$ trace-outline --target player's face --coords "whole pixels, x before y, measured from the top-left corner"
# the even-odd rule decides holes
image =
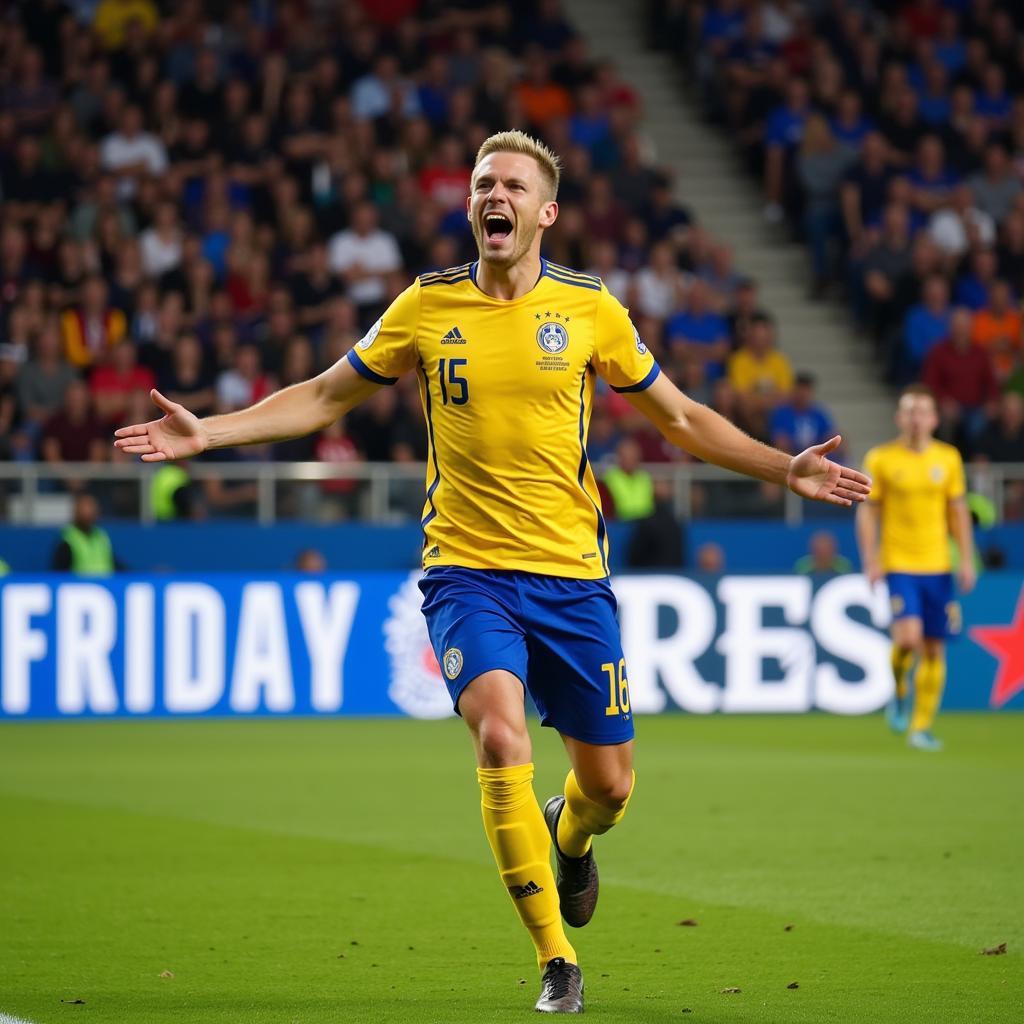
[[[548,188],[537,163],[531,156],[513,153],[492,153],[474,168],[467,211],[481,259],[506,268],[514,265],[525,255],[535,249],[539,250],[539,231],[552,225],[557,215],[557,204],[548,198]]]
[[[896,420],[901,433],[913,441],[919,441],[931,436],[938,427],[938,418],[935,402],[928,395],[904,395],[897,409]]]

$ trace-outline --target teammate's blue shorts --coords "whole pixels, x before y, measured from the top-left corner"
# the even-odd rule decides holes
[[[430,639],[456,711],[461,693],[474,678],[489,670],[504,669],[517,676],[530,694],[543,724],[582,742],[605,745],[623,743],[633,738],[634,732],[614,596],[608,580],[579,580],[521,572],[439,567],[430,569],[419,583]]]
[[[952,577],[950,573],[930,574],[889,573],[887,579],[893,618],[917,617],[922,620],[924,637],[935,639],[943,639],[960,633],[960,609],[955,597]]]

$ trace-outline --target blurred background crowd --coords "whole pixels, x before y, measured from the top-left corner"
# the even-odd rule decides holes
[[[681,386],[762,437],[795,448],[830,433],[828,415],[814,405],[812,378],[797,377],[776,344],[771,316],[759,306],[756,282],[742,277],[728,248],[715,242],[676,200],[672,172],[657,165],[641,133],[641,100],[610,61],[594,61],[555,0],[526,3],[232,3],[34,0],[9,6],[0,27],[0,186],[4,198],[0,236],[0,432],[3,459],[62,461],[117,459],[108,441],[112,424],[152,417],[147,391],[154,386],[199,414],[237,409],[320,370],[344,354],[413,276],[475,258],[463,207],[475,150],[490,132],[518,125],[542,137],[564,158],[560,219],[545,241],[549,258],[599,275],[630,310],[647,344]],[[426,453],[415,380],[386,390],[323,435],[261,449],[214,453],[219,460],[419,461]],[[598,401],[591,432],[593,462],[678,459],[622,399],[608,391]],[[206,486],[205,503],[219,510],[252,505],[251,488]],[[328,488],[337,515],[352,511],[344,498],[355,486],[340,480]],[[408,495],[409,514],[418,514],[420,495]]]
[[[1024,462],[1024,372],[1021,306],[1024,284],[1024,5],[986,0],[828,0],[822,3],[713,1],[652,4],[652,40],[676,49],[698,87],[707,113],[733,134],[750,169],[762,182],[766,221],[787,224],[808,246],[812,270],[811,295],[843,295],[865,338],[864,352],[895,386],[921,379],[937,394],[942,420],[940,435],[975,461]]]
[[[111,426],[153,417],[147,391],[154,386],[200,415],[236,409],[321,370],[344,354],[415,275],[470,261],[475,254],[463,206],[475,150],[494,131],[517,125],[542,138],[564,158],[559,221],[546,237],[547,257],[599,276],[628,307],[646,343],[678,385],[757,436],[793,451],[831,436],[833,418],[815,399],[815,379],[790,365],[753,279],[675,196],[686,193],[643,136],[641,99],[610,60],[594,60],[557,1],[438,3],[429,0],[157,3],[152,0],[27,0],[5,5],[0,34],[0,459],[50,462],[118,460],[110,441]],[[903,4],[684,1],[649,5],[659,44],[676,47],[700,85],[710,113],[734,133],[764,184],[766,218],[790,221],[812,247],[816,295],[841,287],[865,333],[865,358],[882,359],[894,383],[922,375],[939,394],[946,435],[973,457],[1024,462],[1024,388],[1019,301],[1024,287],[1024,108],[1018,15],[987,2]],[[343,466],[365,461],[420,462],[427,449],[415,381],[407,378],[320,435],[263,448],[214,453],[216,460],[317,460]],[[620,395],[600,393],[588,443],[612,515],[647,516],[660,496],[652,481],[638,482],[636,465],[681,459]],[[206,481],[202,506],[213,514],[252,511],[256,486]],[[317,514],[344,517],[358,510],[358,484],[338,479],[322,484]],[[422,503],[420,488],[395,489],[393,511],[415,517]]]

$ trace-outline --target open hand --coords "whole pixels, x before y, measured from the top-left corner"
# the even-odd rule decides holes
[[[208,447],[208,437],[200,420],[181,405],[170,401],[154,388],[150,393],[151,399],[164,414],[161,418],[144,423],[121,427],[115,431],[115,446],[127,453],[141,456],[142,461],[153,462],[188,458],[201,453]]]
[[[829,460],[825,456],[841,444],[841,436],[837,435],[826,442],[811,447],[792,458],[786,481],[787,485],[794,493],[806,498],[843,506],[848,506],[865,500],[870,491],[871,481],[867,476],[857,471]]]

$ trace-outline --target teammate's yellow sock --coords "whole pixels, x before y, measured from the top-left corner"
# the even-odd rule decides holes
[[[892,670],[895,681],[895,691],[898,699],[903,700],[907,697],[909,686],[909,675],[913,665],[914,655],[912,650],[903,649],[893,645],[891,649],[891,662]]]
[[[611,808],[599,804],[591,800],[583,793],[573,771],[570,770],[566,779],[564,792],[566,801],[559,818],[557,833],[558,846],[563,853],[571,857],[582,857],[591,847],[592,836],[606,833],[621,820],[624,815],[635,784],[635,772],[629,793],[619,807]]]
[[[550,836],[532,787],[534,768],[533,763],[510,767],[477,769],[484,827],[503,882],[523,923],[533,939],[541,969],[553,958],[561,957],[572,963],[578,963],[575,951],[565,936],[550,858],[551,846]]]
[[[915,674],[915,693],[914,706],[909,730],[913,732],[930,730],[933,724],[941,702],[946,678],[946,666],[944,657],[932,657],[924,656]]]

